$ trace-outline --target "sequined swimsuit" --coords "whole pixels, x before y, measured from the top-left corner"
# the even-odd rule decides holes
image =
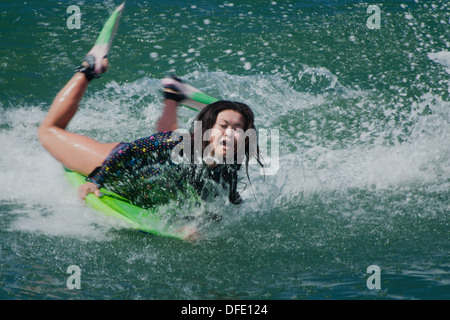
[[[171,131],[166,131],[153,134],[153,135],[130,142],[119,143],[105,160],[101,167],[96,168],[88,177],[86,181],[91,181],[99,187],[106,187],[128,198],[133,197],[133,192],[128,191],[130,185],[139,180],[148,186],[152,186],[156,193],[161,194],[162,190],[173,191],[174,188],[181,188],[188,183],[194,187],[200,196],[206,197],[210,190],[205,190],[205,180],[211,180],[229,189],[229,201],[235,204],[241,203],[241,199],[237,191],[237,170],[235,165],[220,165],[212,169],[203,164],[199,165],[181,166],[173,163],[171,159],[172,149],[181,142],[182,138],[173,141]],[[126,180],[131,181],[126,188],[122,187]],[[136,193],[141,191],[133,191]]]

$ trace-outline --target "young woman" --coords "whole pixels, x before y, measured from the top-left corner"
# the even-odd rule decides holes
[[[164,88],[164,106],[162,114],[157,123],[157,134],[130,142],[103,143],[88,137],[67,131],[66,127],[77,111],[79,103],[90,81],[100,76],[94,72],[95,62],[93,56],[88,56],[75,74],[54,99],[49,111],[39,127],[38,136],[43,146],[59,161],[67,168],[87,176],[87,182],[79,187],[78,194],[83,199],[90,193],[100,196],[100,187],[107,187],[132,201],[143,193],[154,204],[163,197],[163,202],[171,197],[177,197],[188,189],[195,189],[202,198],[211,195],[211,182],[229,189],[229,201],[237,205],[242,201],[237,191],[238,173],[243,161],[238,161],[238,146],[244,145],[244,161],[247,168],[250,157],[255,157],[260,165],[259,154],[259,147],[256,140],[251,141],[246,133],[250,130],[256,134],[253,111],[246,105],[241,103],[228,101],[219,101],[206,106],[198,115],[196,119],[200,125],[201,132],[191,132],[190,139],[182,138],[173,134],[178,129],[177,120],[177,108],[180,102],[187,98],[183,91],[186,85],[176,78],[163,80]],[[196,134],[202,134],[201,158],[208,156],[216,159],[231,158],[232,162],[195,161],[194,157],[199,155],[193,147]],[[176,146],[186,154],[190,154],[193,161],[186,165],[177,165],[172,161],[173,151]],[[103,74],[108,69],[108,62],[106,57],[103,61]],[[207,141],[203,141],[204,136],[208,136]],[[208,155],[202,154],[208,149]],[[168,193],[169,197],[160,196]]]

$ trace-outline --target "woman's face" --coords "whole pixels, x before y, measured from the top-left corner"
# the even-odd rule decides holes
[[[233,155],[236,149],[238,140],[243,133],[244,126],[245,124],[245,120],[241,113],[233,110],[224,110],[218,114],[215,125],[213,127],[211,133],[211,139],[212,149],[215,156],[219,158],[224,157],[231,152]]]

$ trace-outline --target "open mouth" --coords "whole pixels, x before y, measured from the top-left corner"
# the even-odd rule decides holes
[[[231,141],[226,140],[222,140],[220,143],[220,147],[221,146],[226,150],[232,149],[233,145],[232,145]]]

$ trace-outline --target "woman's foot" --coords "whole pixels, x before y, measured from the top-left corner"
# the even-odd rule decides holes
[[[183,100],[187,99],[187,95],[183,93],[183,88],[185,84],[184,84],[182,80],[173,75],[168,78],[164,78],[162,81],[164,98],[169,100],[173,100],[179,102],[183,101]]]
[[[97,72],[95,69],[96,63],[94,55],[90,54],[88,54],[80,66],[76,68],[76,72],[79,72],[84,73],[89,81],[95,78],[99,78],[101,73],[105,73],[108,69],[108,60],[105,56],[102,61],[100,72]]]
[[[186,83],[178,77],[172,75],[163,79],[162,79],[164,99],[173,100],[185,106],[192,108],[196,110],[200,110],[204,108],[206,104],[193,100],[196,93],[201,93],[201,91],[190,85]]]

